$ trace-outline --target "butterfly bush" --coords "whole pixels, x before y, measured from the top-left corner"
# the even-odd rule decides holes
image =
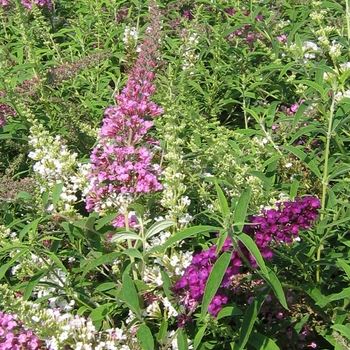
[[[186,311],[193,312],[198,304],[202,302],[204,292],[208,277],[215,263],[221,254],[226,251],[233,250],[231,256],[231,262],[225,273],[219,289],[208,307],[208,311],[215,317],[222,308],[228,301],[228,293],[232,278],[239,273],[241,268],[247,260],[254,269],[258,266],[254,258],[248,251],[242,243],[238,242],[238,250],[232,243],[231,238],[227,238],[219,254],[215,254],[218,246],[214,245],[198,254],[194,255],[190,265],[186,269],[183,275],[174,285],[172,289],[180,304],[184,307]],[[273,255],[273,249],[284,243],[290,244],[299,237],[299,231],[309,229],[312,221],[316,221],[320,203],[319,199],[308,196],[301,198],[296,198],[295,202],[289,201],[281,203],[276,203],[277,209],[263,209],[261,215],[253,216],[249,218],[252,225],[246,225],[243,231],[252,237],[263,257],[267,259],[272,259]],[[184,315],[180,315],[178,319],[179,326],[183,326],[188,320],[188,316]]]
[[[158,179],[161,172],[159,166],[152,164],[153,151],[159,143],[147,135],[149,130],[154,124],[151,119],[163,113],[162,109],[150,100],[156,90],[152,82],[155,77],[155,73],[158,42],[157,38],[151,36],[156,29],[151,26],[147,31],[148,35],[142,43],[138,59],[129,74],[129,78],[121,93],[116,95],[117,106],[112,106],[106,109],[104,118],[97,146],[93,150],[90,158],[92,169],[89,179],[91,183],[90,192],[87,198],[86,207],[88,211],[102,212],[103,206],[106,202],[112,203],[121,215],[125,215],[115,198],[115,194],[120,194],[129,198],[133,201],[143,194],[147,194],[163,189]],[[117,228],[123,224],[119,216],[114,223]]]

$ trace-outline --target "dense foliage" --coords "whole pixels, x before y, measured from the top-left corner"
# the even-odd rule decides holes
[[[165,350],[208,349],[350,349],[350,259],[349,255],[350,185],[350,85],[350,1],[256,0],[149,1],[87,0],[0,0],[0,295],[0,349],[123,349]]]

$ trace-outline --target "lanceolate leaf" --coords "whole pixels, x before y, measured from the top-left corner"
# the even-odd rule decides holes
[[[234,223],[242,223],[245,221],[248,206],[250,198],[251,192],[251,190],[248,186],[243,192],[239,199],[235,209],[233,219],[234,219]],[[237,228],[240,232],[242,230],[243,226],[243,224],[242,224],[237,227]]]
[[[136,335],[138,339],[141,343],[141,346],[143,350],[153,350],[154,348],[154,341],[151,330],[150,330],[148,326],[144,324],[142,324],[139,328],[136,333]]]
[[[285,148],[284,149],[292,153],[305,163],[314,174],[320,179],[322,179],[322,174],[321,174],[319,169],[311,158],[300,149],[296,147],[285,145],[281,147]]]
[[[244,245],[253,256],[257,263],[261,271],[264,276],[268,276],[268,271],[266,267],[265,263],[257,246],[251,237],[244,233],[241,233],[237,235],[237,237]]]
[[[135,233],[127,231],[122,231],[124,232],[119,232],[114,235],[111,239],[111,242],[114,243],[129,239],[134,240],[141,240],[141,237]]]
[[[188,350],[188,344],[186,335],[182,328],[180,328],[178,332],[177,339],[178,345],[178,349],[181,350]]]
[[[253,256],[257,263],[261,271],[262,276],[266,282],[270,285],[279,301],[284,308],[288,309],[287,303],[285,297],[281,284],[276,276],[272,270],[266,267],[265,263],[257,246],[250,236],[244,233],[240,233],[237,237],[245,246],[248,250]]]
[[[345,272],[348,278],[350,279],[350,265],[347,264],[344,259],[337,259],[338,263],[338,265],[340,265]]]
[[[248,341],[248,343],[258,350],[264,349],[273,350],[280,350],[280,347],[276,345],[276,344],[273,340],[266,336],[262,334],[258,333],[252,333]]]
[[[227,217],[229,214],[229,207],[225,196],[224,193],[221,188],[218,184],[219,183],[215,182],[215,187],[217,192],[218,198],[220,205],[221,212],[223,217]]]
[[[156,247],[153,249],[151,249],[151,252],[156,251],[163,251],[175,243],[183,240],[196,235],[200,233],[211,232],[209,231],[215,232],[219,232],[221,228],[212,226],[208,226],[202,225],[204,226],[196,226],[187,228],[177,233],[173,236],[168,239],[161,247]]]
[[[148,239],[160,232],[176,224],[175,223],[173,220],[163,220],[161,221],[155,222],[147,231],[145,238]]]
[[[65,183],[60,183],[56,185],[53,191],[52,199],[53,201],[53,207],[55,208],[60,198],[64,184]]]
[[[207,327],[207,326],[205,323],[199,330],[196,334],[195,339],[194,337],[193,349],[195,350],[197,349],[200,344],[201,346],[202,339],[205,334]]]
[[[264,290],[255,297],[245,313],[243,319],[242,326],[239,333],[240,334],[239,338],[239,342],[238,346],[235,346],[234,350],[244,350],[247,343],[258,314],[263,303],[264,303],[265,299],[268,294],[269,289]]]
[[[133,281],[127,272],[124,272],[123,275],[122,280],[123,300],[128,306],[132,312],[136,314],[140,319],[141,317],[140,311],[139,300],[138,295]]]
[[[85,275],[90,271],[94,269],[99,266],[112,261],[116,259],[120,256],[120,253],[118,252],[113,252],[102,255],[101,257],[100,257],[89,262],[85,269],[84,269],[83,273],[81,277],[81,282],[83,282]]]
[[[232,252],[227,251],[222,254],[215,263],[213,267],[208,278],[204,293],[201,312],[201,317],[204,317],[206,315],[208,308],[220,285],[231,259]]]

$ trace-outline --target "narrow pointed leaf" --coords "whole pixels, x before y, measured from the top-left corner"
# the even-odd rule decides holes
[[[134,313],[140,318],[141,316],[139,302],[138,294],[137,292],[133,281],[127,272],[124,272],[123,275],[122,279],[123,299],[125,303],[126,303],[133,313]]]
[[[207,314],[208,308],[212,300],[220,286],[227,268],[230,262],[231,258],[232,252],[227,251],[222,254],[215,263],[209,275],[206,285],[205,289],[202,303],[201,316],[202,318]]]
[[[322,179],[322,174],[321,174],[319,169],[311,158],[301,150],[298,148],[291,146],[285,145],[281,147],[285,148],[284,149],[292,153],[306,164],[313,173],[320,179]]]
[[[244,245],[253,256],[257,263],[261,271],[264,276],[268,276],[268,271],[266,267],[265,263],[257,246],[251,237],[244,233],[241,233],[237,235],[237,237]]]
[[[161,247],[155,247],[155,249],[151,249],[151,251],[163,251],[175,243],[196,235],[201,233],[210,232],[219,232],[220,228],[219,227],[209,226],[204,225],[202,226],[197,226],[186,228],[168,239]]]
[[[148,239],[162,231],[176,224],[175,223],[173,220],[163,220],[161,221],[156,222],[147,230],[145,238]]]
[[[249,339],[248,343],[258,350],[264,349],[273,350],[280,350],[280,347],[276,345],[276,343],[270,338],[262,334],[258,333],[252,333]]]
[[[247,210],[250,198],[251,193],[251,189],[248,187],[249,188],[245,189],[239,199],[235,209],[233,218],[235,223],[237,223],[244,222],[246,217]],[[243,229],[243,225],[241,225],[236,228],[240,231]]]
[[[136,240],[141,240],[141,237],[135,233],[126,231],[122,232],[120,232],[115,234],[111,239],[111,242],[114,243],[129,239]]]
[[[194,337],[193,348],[195,350],[197,349],[200,344],[201,346],[203,335],[204,337],[207,327],[207,326],[205,323],[199,330],[196,334],[195,339]]]
[[[345,272],[349,279],[350,279],[350,265],[347,264],[344,259],[337,259],[338,263]]]
[[[268,288],[257,295],[249,306],[244,315],[241,329],[240,330],[239,343],[235,350],[244,350],[247,343],[249,339],[254,324],[256,320],[261,307],[263,304],[269,291]]]
[[[221,188],[218,184],[219,183],[215,182],[215,187],[217,192],[218,198],[220,205],[221,212],[223,217],[227,217],[229,214],[229,207],[225,196],[224,193]]]
[[[55,208],[60,198],[64,184],[65,183],[60,183],[56,185],[53,191],[52,198],[53,203],[53,207]]]

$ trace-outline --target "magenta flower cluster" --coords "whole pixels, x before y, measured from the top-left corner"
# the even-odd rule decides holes
[[[273,248],[277,247],[282,243],[292,243],[298,236],[300,230],[304,230],[310,228],[311,222],[316,220],[320,206],[319,199],[309,196],[301,198],[297,198],[294,202],[277,203],[277,209],[262,210],[261,216],[254,216],[249,218],[252,225],[246,225],[243,231],[252,237],[263,257],[269,259],[273,258]],[[202,300],[208,277],[212,269],[220,254],[233,248],[231,239],[227,238],[219,255],[215,255],[217,246],[215,245],[194,256],[191,262],[190,266],[188,266],[180,280],[176,282],[172,288],[173,294],[178,300],[180,304],[184,306],[187,312],[192,312]],[[231,262],[224,275],[218,291],[209,305],[208,311],[215,317],[228,300],[227,292],[235,275],[239,273],[244,261],[248,261],[252,267],[257,267],[255,259],[248,251],[240,241],[238,245],[239,250],[233,249],[231,257]],[[179,326],[183,326],[188,318],[181,316],[178,321]]]
[[[50,9],[52,9],[52,4],[50,0],[21,0],[21,3],[22,5],[30,10],[32,10],[33,6],[33,4],[35,4],[41,7],[46,7]],[[0,6],[6,6],[10,4],[11,2],[11,0],[0,0]]]
[[[121,94],[116,95],[117,106],[112,106],[106,109],[98,144],[93,150],[91,157],[92,171],[89,177],[92,187],[86,201],[86,207],[88,211],[99,211],[105,202],[119,194],[131,196],[135,199],[140,195],[163,189],[157,179],[160,172],[160,167],[152,164],[153,152],[158,142],[147,135],[149,130],[154,124],[151,119],[163,113],[162,109],[149,99],[155,92],[155,87],[152,83],[155,77],[156,65],[155,61],[158,42],[157,37],[157,28],[152,19],[148,36],[144,39],[138,59],[129,74],[129,78]],[[120,217],[115,223],[116,227],[120,226]],[[154,37],[149,36],[155,31]]]
[[[163,189],[157,178],[160,170],[151,163],[153,155],[150,150],[156,142],[152,139],[144,137],[152,126],[153,122],[145,118],[158,116],[164,111],[150,100],[150,95],[155,92],[155,87],[150,82],[153,78],[153,73],[138,69],[139,76],[131,76],[121,94],[116,96],[119,106],[107,108],[100,135],[100,141],[91,154],[92,172],[89,177],[92,181],[93,187],[87,200],[86,205],[88,211],[98,210],[106,198],[116,193],[127,194],[142,194]]]
[[[33,332],[29,330],[24,328],[21,324],[21,322],[17,321],[14,315],[7,314],[0,311],[0,350],[14,350],[27,349],[29,350],[46,349],[45,343],[36,336]]]
[[[251,223],[254,224],[245,227],[244,231],[253,237],[263,257],[270,259],[273,257],[273,251],[271,245],[273,241],[274,246],[278,246],[282,243],[292,243],[299,235],[299,230],[309,229],[312,221],[316,221],[320,206],[320,202],[318,198],[307,196],[299,199],[298,196],[294,202],[277,203],[277,209],[262,210],[262,215],[249,218]]]

